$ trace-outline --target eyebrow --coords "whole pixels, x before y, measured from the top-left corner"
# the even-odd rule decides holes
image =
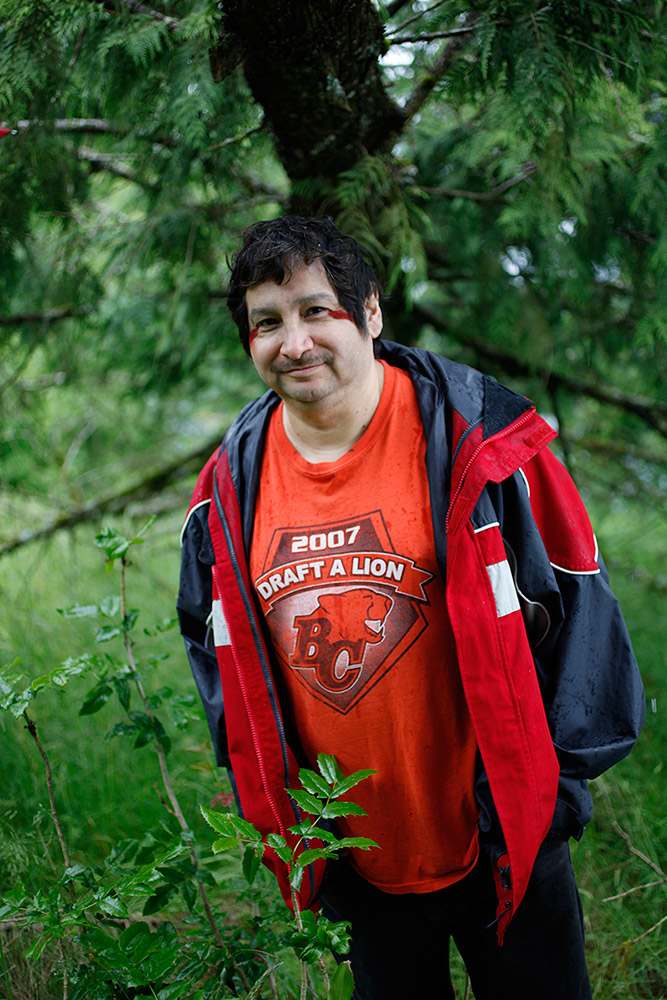
[[[338,300],[332,292],[324,290],[323,291],[312,293],[308,295],[300,297],[294,300],[297,305],[302,306],[327,299],[338,304]],[[279,311],[278,307],[270,303],[256,307],[249,311],[248,318],[251,326],[260,318],[269,313],[274,313]]]

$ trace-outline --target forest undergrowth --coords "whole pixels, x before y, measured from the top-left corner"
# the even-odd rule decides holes
[[[0,631],[0,747],[4,774],[0,797],[0,1000],[105,1000],[251,997],[349,997],[349,980],[331,981],[336,967],[328,952],[344,948],[345,929],[309,921],[296,927],[271,877],[259,863],[262,846],[229,818],[233,800],[226,777],[214,767],[208,735],[172,615],[176,578],[175,524],[166,518],[151,527],[144,546],[141,532],[124,539],[113,527],[104,530],[93,547],[89,527],[22,557],[5,559],[2,589],[5,606],[13,609]],[[586,917],[588,955],[595,1000],[667,997],[666,894],[667,805],[664,795],[665,727],[661,723],[667,683],[652,594],[644,579],[623,578],[616,582],[646,681],[648,714],[640,742],[631,757],[593,783],[595,815],[582,840],[571,848]],[[452,947],[453,978],[460,998],[471,995],[462,964]],[[317,774],[311,792],[324,788]]]

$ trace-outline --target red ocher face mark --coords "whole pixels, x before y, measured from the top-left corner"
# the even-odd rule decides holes
[[[348,313],[348,312],[342,309],[337,310],[329,309],[327,311],[331,317],[337,320],[346,320],[352,322],[351,318]]]

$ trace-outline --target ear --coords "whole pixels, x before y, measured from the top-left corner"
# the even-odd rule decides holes
[[[369,296],[366,302],[365,306],[367,327],[372,339],[379,337],[382,331],[383,325],[382,313],[377,292],[373,291]]]

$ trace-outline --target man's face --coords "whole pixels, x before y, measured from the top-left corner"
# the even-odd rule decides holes
[[[280,285],[268,280],[248,289],[246,295],[250,334],[250,354],[259,375],[266,384],[280,395],[288,406],[296,406],[301,410],[322,412],[331,407],[354,405],[355,395],[364,391],[374,364],[373,339],[380,334],[382,327],[381,315],[376,296],[370,299],[366,307],[368,334],[363,334],[341,307],[320,260],[293,270],[288,281]]]

